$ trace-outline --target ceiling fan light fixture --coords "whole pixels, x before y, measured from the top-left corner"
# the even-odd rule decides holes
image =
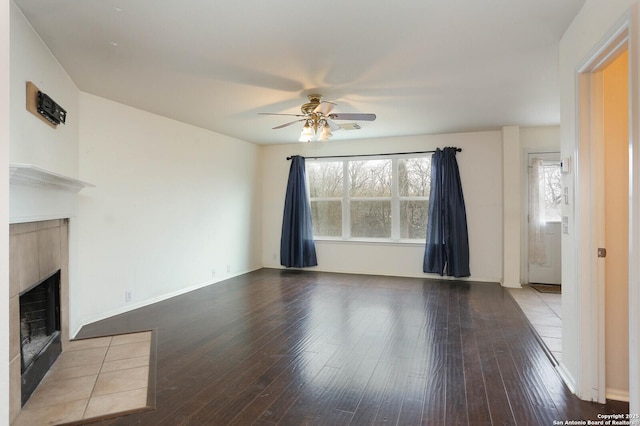
[[[324,121],[322,127],[321,134],[319,140],[321,141],[325,141],[330,139],[332,135],[332,133],[330,127],[326,121]]]
[[[307,121],[304,126],[299,139],[300,142],[309,142],[314,135],[314,132],[308,121]]]
[[[314,136],[315,133],[313,129],[310,125],[308,121],[304,126],[302,132],[303,135],[311,137]]]

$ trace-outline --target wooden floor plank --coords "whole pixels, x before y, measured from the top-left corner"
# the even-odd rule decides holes
[[[468,425],[468,420],[467,398],[464,371],[464,364],[462,346],[462,327],[460,321],[460,306],[459,301],[460,285],[453,287],[449,293],[447,327],[448,331],[447,340],[446,369],[446,394],[445,419],[448,424],[462,425]]]
[[[348,376],[348,380],[346,381],[342,392],[336,387],[337,398],[334,409],[349,412],[354,412],[359,404],[368,383],[369,383],[374,371],[383,358],[385,348],[390,347],[388,330],[380,330],[376,339],[372,341],[372,344],[367,352],[361,355],[360,361],[357,366],[350,370],[343,372],[343,375]]]
[[[272,406],[277,406],[277,403],[283,393],[288,389],[294,389],[301,384],[299,377],[305,373],[312,362],[322,363],[322,361],[328,359],[336,349],[336,345],[326,345],[323,349],[318,352],[310,352],[303,357],[290,364],[288,369],[277,377],[257,396],[241,410],[238,410],[235,417],[229,421],[228,425],[234,425],[241,426],[250,424],[265,413]]]
[[[354,412],[351,424],[358,425],[370,425],[374,422],[381,404],[385,387],[391,376],[393,370],[389,368],[387,364],[378,363],[372,375]]]
[[[398,421],[404,397],[405,387],[409,378],[408,373],[409,373],[410,365],[407,359],[396,357],[393,360],[389,368],[393,369],[383,392],[381,403],[373,423],[375,425],[396,425]]]
[[[566,388],[524,317],[509,294],[498,284],[325,273],[309,271],[263,269],[83,327],[78,338],[151,329],[157,330],[156,409],[104,421],[100,425],[292,425],[361,425],[384,424],[413,425],[456,425],[549,424],[558,419],[581,420],[596,419],[597,414],[624,413],[629,407],[623,403],[594,404],[579,400]]]
[[[334,377],[339,374],[339,370],[335,368],[325,366],[319,373],[305,383],[301,388],[293,403],[289,404],[282,416],[263,416],[263,420],[275,420],[278,424],[291,425],[303,425],[312,423],[323,402],[322,396],[326,394],[327,385],[332,382]]]
[[[294,404],[303,396],[303,401],[310,401],[309,394],[316,394],[321,392],[324,380],[328,380],[337,372],[335,368],[327,366],[327,362],[332,354],[331,352],[322,352],[318,353],[309,353],[300,358],[302,362],[309,360],[300,374],[264,412],[260,415],[259,419],[268,422],[279,422]]]
[[[425,398],[423,409],[423,423],[431,425],[446,424],[446,417],[445,413],[446,401],[446,373],[445,375],[446,367],[434,368],[426,375]],[[435,353],[446,353],[446,345],[440,344]],[[435,358],[439,358],[437,355]]]
[[[426,379],[422,377],[418,377],[409,375],[403,388],[403,396],[401,408],[398,418],[397,426],[409,426],[421,424],[425,399],[426,385]]]
[[[491,418],[488,405],[487,392],[485,386],[485,378],[482,373],[481,362],[475,331],[473,328],[465,327],[462,332],[462,348],[464,364],[464,380],[467,399],[467,408],[469,415],[469,419],[473,419],[474,424],[491,424]]]
[[[488,314],[485,319],[477,319],[480,323],[479,329],[476,339],[478,346],[480,361],[480,366],[485,382],[485,386],[487,397],[487,401],[491,417],[492,424],[498,425],[507,424],[516,424],[505,388],[498,360],[497,361],[494,345],[497,334],[496,329],[498,326],[497,322]]]

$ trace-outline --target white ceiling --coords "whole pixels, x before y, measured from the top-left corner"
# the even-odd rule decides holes
[[[270,128],[291,121],[289,117],[261,116],[258,112],[297,113],[307,94],[317,93],[338,104],[334,111],[376,113],[377,121],[359,123],[363,129],[336,131],[332,140],[382,137],[496,129],[506,125],[551,125],[559,123],[559,93],[557,71],[557,43],[585,0],[329,0],[314,3],[288,0],[244,0],[230,1],[196,0],[14,0],[80,90],[257,144],[296,143],[302,126],[294,125],[277,131]]]

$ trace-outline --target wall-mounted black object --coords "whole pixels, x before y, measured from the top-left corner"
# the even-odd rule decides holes
[[[60,123],[65,124],[67,114],[66,110],[59,105],[50,97],[38,89],[32,82],[28,81],[26,85],[27,90],[26,109],[51,127],[55,129]]]
[[[64,124],[66,119],[66,110],[65,110],[46,94],[38,90],[37,99],[38,99],[37,108],[38,112],[51,122],[56,125],[60,124],[60,123]]]

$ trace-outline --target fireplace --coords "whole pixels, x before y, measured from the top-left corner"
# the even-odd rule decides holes
[[[58,355],[51,355],[49,350],[61,346],[63,351],[69,343],[69,264],[71,220],[77,213],[77,193],[91,184],[28,164],[10,164],[10,192],[9,221],[10,225],[9,310],[9,423],[13,422],[21,411],[23,403],[27,398],[22,382],[32,382],[30,378],[22,378],[23,372],[28,374],[42,361],[49,364]],[[40,327],[26,319],[21,321],[20,297],[41,282],[47,281],[52,276],[54,281],[53,290],[44,291],[53,295],[44,298],[56,301],[54,318],[45,320],[46,325]],[[40,347],[23,351],[22,343],[27,344],[39,339],[41,333],[47,334],[53,329],[52,336]]]
[[[69,316],[68,223],[68,219],[53,219],[51,220],[10,224],[10,313],[9,317],[10,333],[10,423],[15,419],[28,399],[57,357],[65,348],[69,340]]]
[[[20,294],[19,299],[20,321],[21,371],[21,386],[22,404],[24,405],[62,350],[61,342],[60,297],[60,269],[55,273],[26,291]]]

